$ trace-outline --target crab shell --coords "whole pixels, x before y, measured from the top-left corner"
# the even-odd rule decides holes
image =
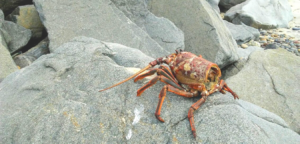
[[[211,62],[203,58],[201,57],[203,56],[198,56],[189,52],[182,52],[178,53],[175,53],[168,56],[165,61],[168,64],[176,78],[181,84],[184,84],[188,86],[191,91],[191,89],[198,90],[203,90],[203,86],[205,86],[207,90],[209,90],[213,89],[215,85],[219,84],[219,79],[221,76],[221,71],[217,64]]]

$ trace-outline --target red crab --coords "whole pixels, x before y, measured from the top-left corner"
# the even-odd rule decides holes
[[[111,88],[121,84],[137,76],[134,80],[135,82],[156,73],[157,75],[141,88],[137,90],[137,96],[140,96],[145,90],[153,85],[158,81],[164,82],[166,84],[162,89],[159,94],[159,101],[156,109],[155,116],[159,121],[164,122],[164,120],[160,117],[160,113],[162,105],[166,96],[167,91],[174,93],[181,96],[190,98],[192,97],[201,96],[201,98],[191,106],[188,112],[188,118],[190,122],[191,129],[194,136],[196,139],[196,132],[194,124],[194,111],[198,109],[206,100],[209,95],[217,91],[219,91],[224,94],[226,90],[233,95],[234,99],[239,98],[237,94],[232,91],[227,85],[224,80],[220,80],[221,75],[221,71],[217,64],[211,62],[201,57],[201,55],[197,56],[189,52],[183,52],[181,49],[179,53],[176,49],[176,53],[171,54],[166,57],[157,58],[157,59],[149,63],[150,64],[135,74],[124,80],[110,87],[100,90],[100,92]],[[147,72],[143,74],[139,75],[141,73],[150,68],[163,63],[169,65],[169,67],[162,65],[158,68],[152,68]]]

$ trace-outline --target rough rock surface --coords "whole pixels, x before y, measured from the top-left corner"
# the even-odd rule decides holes
[[[201,54],[202,56],[210,61],[217,63],[221,68],[237,60],[238,58],[236,51],[237,47],[236,43],[231,35],[229,31],[224,24],[220,16],[217,12],[213,10],[211,6],[204,0],[199,1],[199,0],[184,1],[180,0],[149,0],[148,3],[148,7],[152,13],[156,14],[154,15],[165,17],[172,21],[178,27],[184,32],[185,38],[185,50],[194,53],[198,55]]]
[[[273,50],[269,50],[261,51],[256,51],[251,54],[247,63],[241,71],[236,75],[231,77],[226,81],[228,85],[230,85],[235,92],[238,93],[241,99],[251,102],[264,108],[276,114],[282,118],[287,122],[291,129],[292,129],[300,134],[300,109],[299,105],[300,99],[299,95],[300,91],[299,87],[300,75],[299,68],[300,62],[300,58],[289,52],[283,49],[277,49]]]
[[[0,29],[2,33],[6,43],[7,43],[8,48],[11,54],[17,51],[26,45],[30,39],[31,35],[31,31],[27,29],[12,22],[8,21],[3,21],[1,24]]]
[[[234,6],[241,3],[247,1],[245,0],[220,0],[219,5],[224,8],[227,9],[229,9]]]
[[[251,46],[249,47],[245,48],[247,49],[239,48],[237,49],[238,55],[239,56],[239,60],[236,62],[228,66],[223,69],[222,70],[222,78],[225,79],[226,79],[232,76],[237,74],[238,72],[242,70],[242,69],[246,63],[248,59],[248,58],[252,52],[260,50],[260,51],[264,51],[263,50],[261,47]]]
[[[8,50],[6,43],[2,35],[0,33],[0,81],[8,75],[13,72],[17,70],[18,70],[11,56],[9,51]]]
[[[30,29],[32,33],[32,39],[36,41],[39,41],[43,39],[47,34],[47,33],[44,26],[43,25],[35,8],[34,5],[27,5],[25,6],[20,6],[16,8],[13,12],[6,17],[7,20],[12,21],[17,24],[27,29]]]
[[[49,49],[51,53],[56,48],[62,44],[77,36],[82,36],[82,35],[99,39],[103,41],[107,41],[115,43],[119,43],[130,47],[139,49],[144,53],[150,56],[155,57],[159,57],[164,56],[170,53],[163,48],[155,41],[143,30],[125,16],[123,12],[118,9],[111,1],[105,0],[96,0],[82,1],[74,3],[74,2],[67,0],[62,0],[53,2],[52,0],[33,0],[42,21],[47,30],[50,43]]]
[[[243,24],[239,25],[236,25],[229,22],[225,20],[224,21],[224,22],[227,27],[230,31],[232,35],[236,41],[238,45],[240,45],[244,43],[249,42],[251,40],[258,40],[259,36],[260,36],[260,32],[256,29],[252,27]]]
[[[229,21],[235,24],[239,24],[243,23],[249,26],[256,28],[269,29],[281,27],[288,27],[288,22],[291,21],[293,17],[292,13],[291,8],[287,0],[263,0],[265,1],[257,0],[248,0],[245,2],[237,5],[228,10],[225,14],[225,15],[224,19]]]
[[[109,46],[100,41],[81,37],[62,45],[52,53],[41,57],[31,65],[7,77],[0,85],[0,143],[117,143],[277,143],[296,143],[300,141],[300,136],[288,128],[286,123],[279,117],[259,107],[241,100],[236,102],[230,94],[223,95],[219,93],[209,97],[206,102],[195,114],[195,124],[197,132],[197,140],[193,138],[187,116],[188,108],[200,98],[189,99],[168,93],[161,114],[166,123],[161,123],[155,118],[154,114],[158,98],[158,93],[164,84],[158,83],[144,92],[141,97],[136,97],[136,90],[145,84],[145,80],[135,83],[129,81],[128,83],[100,93],[98,91],[133,74],[127,68],[118,65],[106,55],[112,53]]]
[[[15,8],[21,5],[32,4],[32,0],[0,0],[0,8],[4,13],[6,15],[10,14]]]
[[[161,17],[157,17],[148,10],[147,7],[145,0],[112,0],[113,3],[132,21],[138,26],[149,34],[153,40],[154,40],[164,48],[169,51],[173,53],[176,49],[180,49],[184,50],[184,37],[183,32],[179,29],[169,20],[165,18]]]

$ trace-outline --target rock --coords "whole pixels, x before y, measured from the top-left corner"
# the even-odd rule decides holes
[[[255,0],[248,0],[245,2],[240,4],[233,7],[226,12],[225,17],[224,19],[229,21],[235,24],[239,24],[243,23],[249,26],[260,29],[260,28],[265,29],[269,29],[281,27],[288,27],[288,22],[292,20],[293,18],[291,8],[287,0],[267,0],[263,1]]]
[[[10,14],[15,8],[21,5],[23,5],[32,4],[32,0],[0,0],[0,8],[4,13],[6,15]]]
[[[148,10],[147,7],[145,0],[112,0],[113,3],[132,21],[138,26],[149,34],[150,37],[157,42],[161,46],[168,51],[173,53],[176,49],[180,49],[184,50],[184,37],[183,32],[179,29],[169,20],[165,18],[161,17],[157,17]]]
[[[298,69],[300,62],[300,58],[289,52],[283,49],[276,49],[274,50],[256,51],[251,54],[247,63],[241,71],[237,74],[231,77],[226,80],[227,84],[239,95],[241,99],[248,101],[262,107],[267,110],[276,114],[285,120],[291,129],[292,129],[296,132],[300,133],[300,112],[299,103],[300,101],[299,96],[300,90],[299,77],[300,73]]]
[[[31,31],[27,29],[12,22],[8,21],[4,21],[1,26],[0,29],[3,34],[5,40],[7,44],[8,48],[11,54],[16,52],[25,46],[28,42],[31,36]]]
[[[211,7],[219,13],[220,13],[220,10],[218,5],[219,5],[220,0],[206,0],[211,6]]]
[[[156,16],[165,17],[172,21],[179,28],[184,32],[185,38],[185,50],[193,53],[197,55],[201,54],[204,58],[209,60],[218,64],[221,68],[237,60],[237,55],[236,53],[237,45],[229,31],[224,24],[219,14],[214,10],[209,5],[206,1],[193,0],[188,2],[180,0],[149,0],[148,3],[148,7],[152,13],[154,13]]]
[[[228,66],[223,69],[222,70],[222,79],[226,79],[230,77],[235,75],[242,70],[248,59],[249,55],[255,51],[260,51],[264,50],[260,47],[252,46],[250,46],[245,49],[239,48],[238,47],[238,51],[237,51],[239,56],[239,60],[236,62]]]
[[[47,34],[47,33],[39,17],[38,13],[35,8],[34,5],[28,5],[24,6],[20,6],[16,8],[13,12],[6,17],[7,20],[12,21],[17,24],[27,29],[30,29],[32,33],[32,37],[31,39],[35,41],[39,41],[43,39]]]
[[[257,29],[253,28],[243,24],[241,25],[236,25],[224,20],[224,22],[227,27],[230,31],[231,33],[238,45],[240,45],[244,43],[249,42],[251,40],[258,40],[260,33]]]
[[[247,45],[252,46],[261,47],[260,43],[256,41],[250,40],[247,44],[246,42]]]
[[[120,43],[120,44],[139,49],[144,53],[152,57],[159,57],[167,55],[171,53],[163,48],[156,42],[143,30],[134,23],[123,14],[111,1],[103,0],[93,0],[82,2],[75,3],[68,0],[61,0],[56,2],[40,0],[34,0],[35,5],[41,19],[43,23],[47,30],[50,43],[49,48],[51,52],[60,45],[64,43],[77,36],[87,36],[115,43]],[[65,35],[62,37],[61,35]]]
[[[247,0],[220,0],[220,1],[219,5],[223,8],[225,8],[227,10],[236,5],[242,3],[246,1]]]
[[[272,43],[267,45],[266,45],[265,49],[275,49],[279,48],[276,44]]]
[[[3,79],[10,74],[18,70],[18,69],[13,60],[9,52],[5,41],[1,33],[0,36],[0,80]]]
[[[242,49],[243,48],[247,48],[249,46],[246,44],[241,44]]]
[[[49,47],[48,49],[49,42],[48,38],[46,38],[43,40],[38,44],[32,48],[30,49],[26,52],[15,57],[14,58],[15,63],[22,68],[23,68],[31,64],[37,59],[41,56],[49,53]]]
[[[300,30],[300,28],[296,27],[292,28],[292,30]]]
[[[77,38],[72,41],[64,44],[51,53],[40,58],[31,65],[7,77],[0,85],[0,118],[1,136],[0,143],[83,143],[153,143],[240,143],[297,143],[300,139],[299,135],[286,127],[286,123],[276,115],[250,103],[233,99],[232,95],[217,93],[209,98],[195,113],[195,125],[197,132],[197,139],[193,138],[187,116],[188,108],[200,98],[189,99],[168,93],[160,115],[165,119],[165,123],[159,122],[154,115],[158,98],[158,94],[162,87],[163,83],[158,83],[145,91],[141,97],[136,97],[136,90],[145,84],[149,78],[136,83],[130,82],[100,93],[97,91],[128,77],[133,74],[129,69],[118,65],[106,55],[112,52],[104,43],[94,39]],[[124,56],[123,61],[128,61]]]

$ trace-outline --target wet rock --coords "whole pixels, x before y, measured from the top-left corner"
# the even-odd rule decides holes
[[[104,0],[93,0],[82,2],[75,3],[68,0],[61,0],[56,2],[40,0],[34,0],[35,5],[40,17],[40,18],[47,30],[50,43],[49,48],[51,52],[55,50],[58,46],[64,43],[77,36],[87,36],[115,43],[119,43],[131,47],[136,48],[140,50],[146,54],[153,57],[159,57],[164,56],[172,52],[168,51],[162,47],[148,35],[148,33],[143,30],[139,27],[133,22],[121,11],[110,1]],[[67,9],[68,13],[65,13]]]
[[[150,37],[154,40],[161,46],[168,51],[173,53],[176,49],[180,49],[184,50],[184,37],[183,32],[179,29],[169,20],[165,18],[161,17],[157,17],[148,10],[147,7],[145,0],[112,0],[113,3],[132,21],[138,26],[149,34]]]
[[[232,35],[236,41],[238,45],[240,45],[244,43],[249,42],[251,40],[258,40],[258,38],[260,34],[258,30],[256,29],[243,24],[241,25],[236,25],[224,20],[224,22],[227,27],[230,31]]]
[[[7,44],[8,48],[10,52],[10,53],[14,53],[21,49],[22,48],[27,44],[30,39],[31,35],[31,31],[27,29],[12,22],[8,21],[4,21],[1,26],[0,29],[2,32],[5,40]]]
[[[16,8],[13,12],[6,17],[6,19],[15,23],[27,29],[31,30],[32,34],[32,35],[31,39],[35,41],[39,41],[43,39],[47,34],[47,33],[44,26],[43,25],[35,8],[34,5],[27,5],[25,6],[20,6]]]
[[[220,1],[219,5],[227,10],[234,6],[246,1],[247,0],[220,0]]]
[[[298,68],[300,63],[300,59],[293,54],[283,49],[276,49],[274,50],[256,51],[251,54],[247,63],[241,71],[237,74],[231,77],[226,80],[227,84],[232,87],[231,89],[235,90],[236,93],[239,94],[240,98],[260,106],[278,115],[286,121],[290,128],[299,133],[300,131],[300,111],[299,104],[300,100],[298,96],[300,92],[299,76],[300,74]]]
[[[31,65],[7,77],[0,85],[0,118],[1,136],[0,143],[82,143],[112,143],[166,143],[170,142],[187,143],[262,143],[297,143],[300,139],[299,135],[286,127],[286,123],[278,116],[250,103],[240,100],[234,100],[230,94],[217,93],[211,96],[207,100],[194,114],[197,133],[197,139],[193,138],[187,116],[187,112],[191,105],[200,98],[189,99],[168,93],[160,115],[165,119],[165,123],[159,122],[154,115],[158,99],[158,94],[164,84],[158,83],[145,91],[141,97],[136,97],[136,90],[145,84],[149,78],[136,83],[130,82],[100,93],[97,91],[128,77],[133,74],[130,69],[117,64],[106,54],[112,54],[110,48],[100,41],[94,39],[78,38],[64,44],[51,53],[40,58]],[[16,86],[20,89],[15,90]]]
[[[204,58],[216,63],[221,67],[223,67],[237,60],[237,55],[236,53],[237,45],[228,29],[227,29],[220,16],[216,11],[212,9],[206,1],[192,0],[193,1],[171,0],[151,0],[148,2],[148,6],[151,12],[160,17],[165,17],[172,21],[179,28],[184,32],[185,38],[185,50],[194,53],[198,55],[201,54]]]
[[[293,18],[291,7],[288,2],[287,0],[276,0],[278,1],[270,0],[261,1],[255,0],[248,0],[245,2],[240,4],[233,7],[226,12],[225,17],[224,19],[229,21],[235,24],[238,24],[243,23],[249,26],[256,28],[268,29],[280,27],[288,27],[288,22],[292,20]]]

